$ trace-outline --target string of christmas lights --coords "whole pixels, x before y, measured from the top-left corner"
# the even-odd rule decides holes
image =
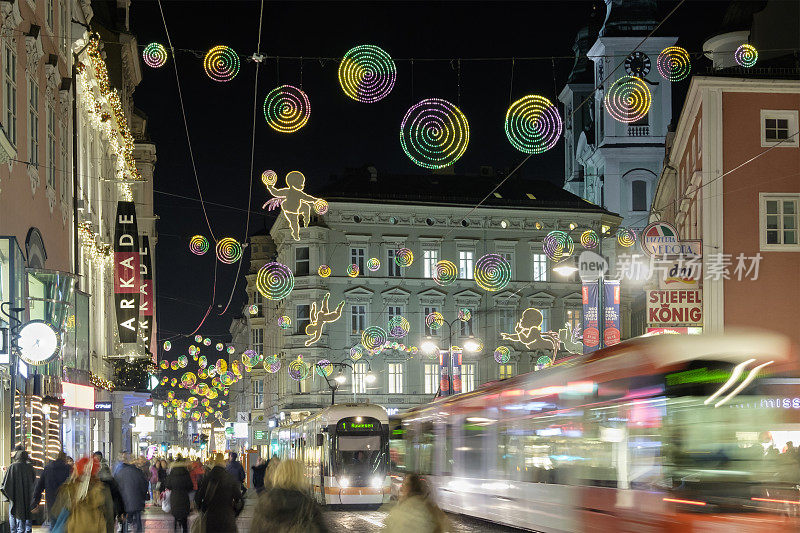
[[[758,57],[758,52],[756,48],[749,44],[741,44],[734,53],[734,58],[737,64],[746,68],[751,68],[757,63]]]
[[[389,54],[378,46],[370,45],[361,45],[350,49],[341,60],[338,71],[339,82],[345,94],[354,100],[364,103],[373,103],[381,100],[387,96],[394,87],[396,76],[396,66]]]
[[[278,262],[270,262],[262,266],[257,273],[256,282],[256,289],[266,298],[272,300],[280,300],[288,296],[294,288],[294,276],[290,268]]]
[[[311,111],[310,100],[304,91],[292,85],[282,85],[270,91],[265,98],[263,106],[264,115],[267,123],[272,129],[281,133],[293,133],[305,126],[310,117]]]
[[[441,260],[436,263],[432,276],[434,282],[441,286],[445,286],[451,284],[457,279],[458,273],[458,268],[452,261],[446,260]]]
[[[440,169],[454,164],[465,152],[469,143],[470,134],[468,121],[460,109],[448,101],[437,98],[428,98],[417,103],[407,111],[401,123],[400,140],[402,147],[408,157],[419,166],[430,169]]]
[[[474,277],[477,285],[487,291],[494,292],[501,290],[507,286],[510,281],[511,275],[511,265],[504,257],[498,254],[485,254],[476,261],[474,269]]]
[[[631,76],[621,76],[608,87],[605,96],[606,111],[616,120],[625,123],[633,123],[646,116],[651,106],[652,98],[650,90],[644,81],[637,77]]]
[[[227,82],[235,78],[239,71],[240,67],[240,62],[239,57],[233,49],[227,46],[221,45],[212,48],[206,53],[203,64],[206,73],[209,78],[218,82]]]
[[[142,52],[143,61],[151,68],[159,68],[165,65],[168,57],[168,55],[165,47],[159,43],[154,42],[147,45]]]
[[[557,107],[544,97],[536,95],[527,95],[511,104],[507,111],[505,121],[505,131],[510,142],[515,148],[524,153],[531,154],[542,153],[554,147],[562,133],[563,126],[561,117]]]
[[[656,65],[659,72],[664,78],[672,82],[677,82],[686,78],[691,72],[691,60],[688,52],[683,48],[676,46],[672,46],[664,49],[658,56],[656,61]]]

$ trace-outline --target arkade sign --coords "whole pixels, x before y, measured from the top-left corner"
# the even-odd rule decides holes
[[[140,291],[139,314],[139,329],[141,330],[145,345],[149,350],[152,331],[153,307],[153,292],[151,252],[149,243],[149,239],[146,235],[141,237],[140,264]]]
[[[120,343],[137,343],[140,293],[140,270],[139,241],[134,202],[128,202],[118,201],[114,243],[114,285],[116,314]]]
[[[648,290],[647,312],[649,325],[655,327],[684,326],[702,326],[702,294],[700,290]]]

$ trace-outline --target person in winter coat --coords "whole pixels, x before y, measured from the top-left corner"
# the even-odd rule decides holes
[[[28,454],[25,450],[18,446],[12,463],[5,474],[2,485],[2,493],[10,502],[10,533],[30,533],[32,529],[31,516],[31,502],[33,494],[35,475],[33,467],[29,461]]]
[[[51,461],[45,466],[34,487],[32,500],[30,504],[32,509],[36,510],[41,500],[42,492],[45,492],[45,500],[49,519],[53,524],[57,516],[52,513],[54,504],[60,488],[70,477],[72,469],[66,462],[66,454],[60,450],[55,459]]]
[[[250,530],[251,533],[292,533],[301,531],[305,533],[326,533],[328,529],[323,518],[321,508],[311,496],[302,463],[295,460],[284,460],[277,465],[272,481],[272,489],[261,494],[256,506]]]
[[[98,479],[104,483],[110,492],[113,504],[114,516],[115,522],[118,518],[120,521],[124,520],[124,512],[125,514],[124,501],[119,486],[112,474],[109,466],[105,461],[101,461],[98,475]]]
[[[189,494],[193,488],[192,480],[189,472],[185,464],[179,459],[172,466],[165,482],[165,488],[170,490],[170,512],[173,516],[175,521],[173,530],[176,531],[179,524],[183,533],[188,533],[188,525],[187,520],[190,513],[190,503]]]
[[[95,457],[84,457],[77,462],[70,478],[60,489],[53,508],[52,514],[58,517],[65,508],[68,512],[66,527],[66,533],[113,533],[115,520],[112,497],[108,488],[98,477],[100,470],[100,463]]]
[[[267,462],[267,468],[265,473],[264,484],[264,489],[269,490],[272,486],[272,480],[274,476],[275,471],[280,463],[281,462],[277,455],[273,455]]]
[[[252,478],[253,482],[253,487],[255,488],[257,495],[264,491],[264,480],[267,468],[267,464],[263,458],[259,457],[257,464],[251,467],[253,474]]]
[[[400,489],[399,502],[389,513],[384,522],[384,530],[388,533],[403,533],[411,531],[415,533],[443,533],[450,530],[445,514],[432,500],[428,489],[424,481],[417,474],[407,474]]]
[[[149,469],[149,484],[153,502],[158,502],[160,499],[160,493],[158,489],[158,468],[157,466],[158,462],[156,459],[151,465]]]
[[[125,463],[119,470],[115,478],[119,486],[123,501],[126,520],[123,526],[123,533],[127,532],[128,523],[132,525],[135,529],[136,533],[141,533],[143,529],[142,527],[141,514],[144,509],[147,495],[147,480],[143,472],[133,464]]]
[[[239,481],[233,478],[222,466],[222,460],[214,460],[212,469],[201,479],[195,497],[195,501],[199,510],[206,513],[206,532],[211,533],[237,533],[236,517],[243,507]]]
[[[231,476],[241,484],[243,484],[246,478],[245,471],[241,463],[237,459],[238,456],[236,452],[231,452],[229,457],[229,461],[225,469]]]

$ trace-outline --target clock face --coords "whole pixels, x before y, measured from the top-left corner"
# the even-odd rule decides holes
[[[636,51],[629,55],[625,60],[624,64],[626,72],[630,75],[640,77],[646,76],[651,71],[651,64],[650,59],[644,52]]]
[[[18,345],[21,359],[31,365],[42,365],[48,363],[59,354],[61,341],[60,336],[53,327],[44,321],[36,320],[27,323],[22,327],[19,334]]]

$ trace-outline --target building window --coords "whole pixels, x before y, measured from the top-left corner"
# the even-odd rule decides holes
[[[472,392],[475,388],[475,369],[476,365],[473,363],[464,363],[461,368],[462,392]]]
[[[60,160],[59,169],[60,191],[61,197],[65,202],[68,197],[67,191],[69,186],[68,179],[68,164],[67,141],[67,132],[66,121],[61,121],[59,130],[60,144]]]
[[[459,279],[473,279],[473,265],[474,251],[459,251]]]
[[[581,331],[581,309],[578,307],[568,307],[565,311],[565,323],[569,325],[572,332],[577,332]]]
[[[264,405],[264,381],[260,379],[251,379],[252,389],[252,395],[253,401],[252,405],[253,409],[263,409]]]
[[[799,147],[798,136],[798,110],[761,110],[760,114],[761,120],[761,147],[768,147],[775,146],[784,147]]]
[[[361,275],[365,275],[365,248],[350,248],[350,264],[354,264],[358,266],[360,276]]]
[[[551,308],[538,308],[541,313],[543,318],[541,326],[541,331],[550,331],[550,322]]]
[[[434,394],[438,392],[439,388],[439,365],[436,363],[424,363],[424,394]]]
[[[261,328],[252,328],[251,333],[252,347],[253,351],[260,355],[263,355],[264,341],[264,330]]]
[[[402,277],[402,268],[395,262],[396,253],[396,249],[387,249],[387,275],[390,277]]]
[[[297,334],[305,334],[306,327],[310,322],[310,305],[306,304],[299,304],[296,309],[296,316]]]
[[[547,255],[543,253],[534,253],[532,257],[533,271],[533,281],[547,281]]]
[[[431,314],[439,310],[435,307],[424,307],[424,312],[422,318],[422,322],[424,330],[425,336],[433,336],[439,334],[440,329],[434,330],[428,327],[426,323],[426,317]]]
[[[360,335],[365,328],[366,318],[366,309],[364,305],[351,305],[351,335]]]
[[[499,251],[496,253],[502,257],[509,263],[511,275],[511,280],[515,279],[515,272],[514,255],[514,251]]]
[[[510,378],[514,376],[513,368],[513,364],[499,364],[498,367],[498,376],[501,380]]]
[[[516,310],[513,308],[498,308],[498,330],[502,333],[513,333],[516,321]]]
[[[647,211],[647,203],[646,182],[642,180],[635,180],[631,182],[632,211]]]
[[[248,312],[249,316],[259,317],[263,316],[263,297],[260,292],[256,290],[252,294],[251,304],[256,305],[258,309],[257,313],[253,314]]]
[[[68,13],[68,0],[62,0],[60,6],[60,24],[61,44],[62,52],[65,57],[68,57],[68,47],[71,24]]]
[[[388,394],[403,394],[403,363],[388,363]]]
[[[310,264],[309,247],[297,247],[295,250],[295,267],[294,276],[302,276],[309,275],[310,271]]]
[[[466,337],[474,335],[473,325],[475,310],[473,307],[464,307],[459,309],[459,314],[462,308],[470,312],[470,319],[466,321],[459,320],[460,326],[460,333],[462,337]]]
[[[10,142],[16,147],[17,143],[17,80],[16,69],[17,65],[16,58],[16,54],[11,47],[5,46],[5,67],[4,71],[5,75],[5,131]]]
[[[799,213],[800,201],[800,194],[780,194],[760,193],[760,249],[767,251],[795,251],[800,250],[800,245],[798,241],[798,227],[800,223]]]
[[[55,124],[55,108],[49,101],[46,106],[47,145],[46,146],[47,183],[54,191],[56,187],[56,173],[57,169],[56,160],[56,147]]]
[[[55,8],[54,4],[55,0],[46,0],[46,4],[45,11],[46,9],[45,18],[46,24],[48,29],[52,32],[54,28]]]
[[[37,168],[39,164],[38,154],[39,150],[39,140],[38,136],[39,128],[39,106],[38,108],[39,92],[38,85],[31,77],[28,84],[29,90],[29,119],[28,123],[29,143],[29,163]]]
[[[401,306],[388,306],[388,321],[390,322],[395,317],[403,315],[403,310]],[[387,331],[391,337],[400,338],[405,337],[405,335],[394,335],[390,326]],[[401,331],[396,331],[396,333],[401,333]]]
[[[352,393],[366,393],[366,378],[368,370],[367,364],[363,362],[353,364]]]
[[[423,249],[423,277],[427,279],[431,279],[436,271],[436,264],[439,260],[439,253],[437,249]]]

